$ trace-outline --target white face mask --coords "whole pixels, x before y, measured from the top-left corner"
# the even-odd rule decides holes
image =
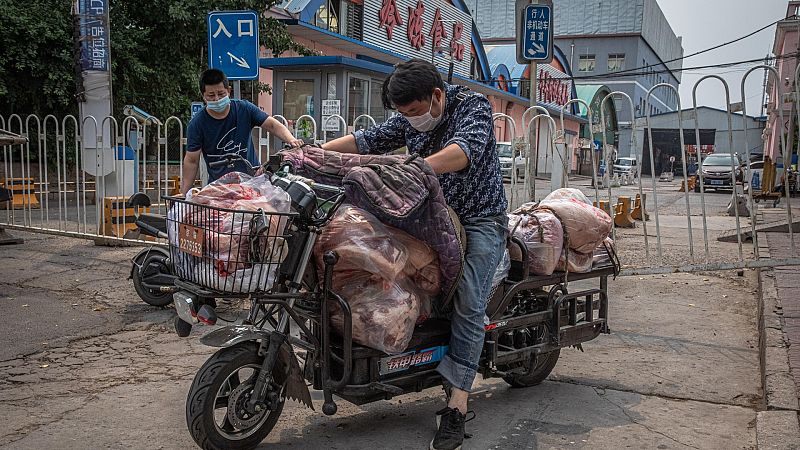
[[[433,130],[440,122],[443,116],[443,111],[439,117],[434,118],[431,113],[433,99],[433,95],[431,99],[431,104],[427,113],[417,116],[410,117],[406,117],[412,127],[418,131],[423,132],[427,132]]]

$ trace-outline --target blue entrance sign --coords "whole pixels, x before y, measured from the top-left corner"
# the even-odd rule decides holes
[[[208,30],[208,61],[209,67],[222,70],[230,80],[240,80],[257,79],[259,74],[259,48],[258,15],[255,11],[220,11],[209,13],[207,18]]]
[[[191,107],[191,118],[194,118],[196,114],[200,113],[203,109],[205,106],[203,102],[192,102]]]
[[[553,55],[553,21],[552,6],[548,4],[529,4],[524,7],[520,19],[522,23],[520,28],[522,33],[521,39],[520,53],[520,58],[530,62],[551,62]]]

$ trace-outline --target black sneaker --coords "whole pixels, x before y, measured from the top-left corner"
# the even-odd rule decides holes
[[[457,409],[447,407],[436,412],[436,419],[438,430],[434,438],[430,443],[429,450],[460,450],[465,436],[465,422],[473,419],[475,414],[469,419]]]

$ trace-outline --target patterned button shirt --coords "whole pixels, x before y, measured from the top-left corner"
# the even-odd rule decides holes
[[[463,86],[446,85],[446,97],[444,117],[435,130],[427,132],[419,132],[411,126],[407,119],[397,114],[384,123],[366,130],[353,132],[360,154],[377,154],[390,152],[405,145],[410,152],[426,157],[452,144],[457,144],[465,153],[469,161],[468,167],[458,172],[442,174],[438,176],[447,203],[454,210],[461,220],[477,217],[487,217],[504,215],[507,207],[507,202],[503,186],[493,126],[491,105],[483,94],[470,92],[452,112],[450,107],[456,100],[457,94],[469,90]],[[441,141],[441,148],[431,148],[438,128],[447,127]]]

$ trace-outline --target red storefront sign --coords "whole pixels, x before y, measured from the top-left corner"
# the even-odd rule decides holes
[[[406,25],[406,38],[411,47],[420,51],[427,43],[425,30],[426,26],[424,17],[425,11],[425,2],[418,0],[414,7],[408,6],[408,15],[405,23],[397,7],[397,0],[382,0],[381,6],[378,12],[378,28],[385,28],[387,39],[393,41],[393,27]],[[427,35],[431,38],[431,45],[435,48],[441,47],[443,41],[448,35],[442,15],[441,8],[437,7]],[[454,60],[464,61],[465,46],[461,41],[463,36],[464,24],[460,21],[455,21],[452,25],[452,34],[449,44]]]
[[[383,0],[383,2],[379,14],[379,27],[381,28],[385,27],[387,32],[387,38],[391,41],[393,33],[393,28],[398,25],[403,25],[403,22],[396,5],[395,0]]]
[[[417,3],[415,8],[408,7],[409,16],[408,19],[407,36],[408,40],[413,47],[419,50],[425,45],[425,36],[423,32],[424,23],[423,16],[425,8],[423,2],[420,0]]]
[[[701,152],[704,154],[708,154],[713,153],[715,149],[715,145],[700,145]],[[688,154],[693,155],[697,153],[697,145],[689,144],[685,146]]]
[[[565,105],[570,99],[570,87],[569,83],[557,78],[552,77],[549,73],[542,69],[540,69],[538,77],[538,97],[541,102],[561,105]]]

